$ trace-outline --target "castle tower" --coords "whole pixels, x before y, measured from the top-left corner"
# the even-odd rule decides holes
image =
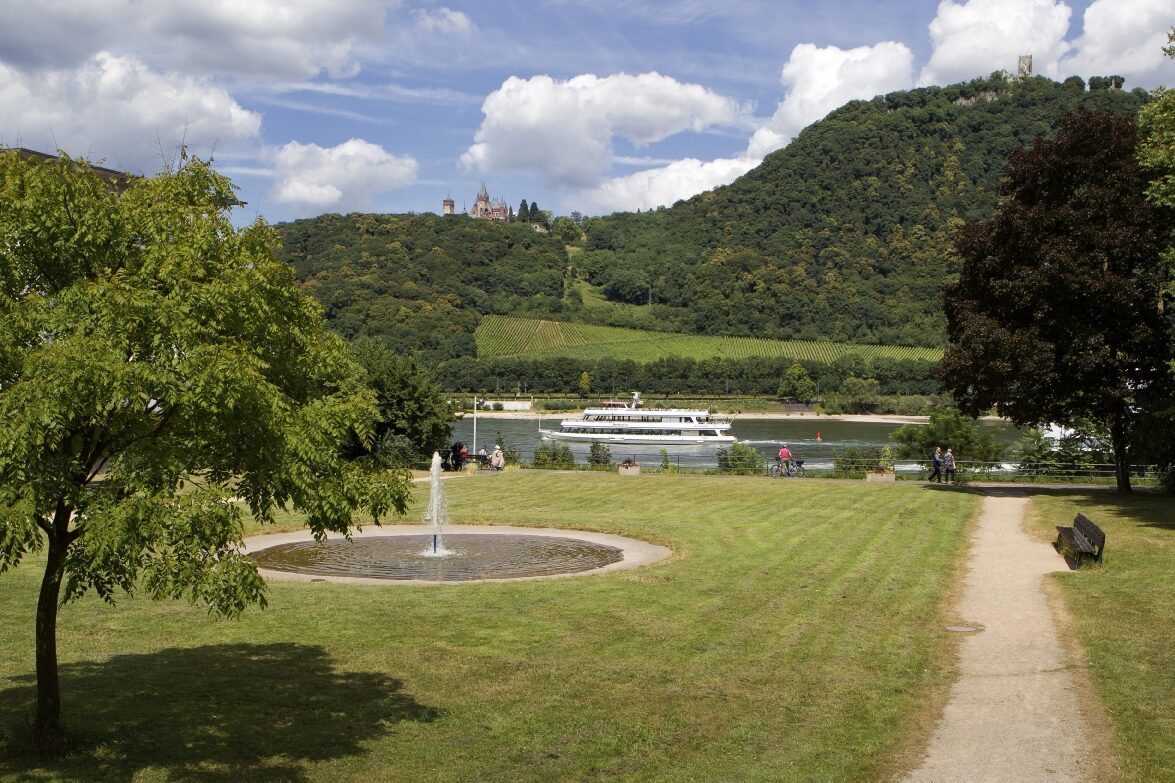
[[[1032,55],[1021,55],[1018,59],[1018,77],[1022,79],[1030,77],[1032,73]]]
[[[454,200],[450,197],[446,197],[442,202],[443,211],[443,215],[454,215],[455,204]]]
[[[483,181],[476,197],[474,212],[476,217],[483,218],[488,217],[489,211],[489,206],[490,198],[486,187]]]
[[[492,200],[484,183],[483,182],[476,198],[474,208],[469,214],[476,218],[504,222],[509,220],[509,207],[505,202]]]

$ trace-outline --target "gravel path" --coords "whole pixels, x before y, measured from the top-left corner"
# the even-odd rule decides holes
[[[1033,540],[1021,529],[1028,499],[986,496],[983,501],[978,529],[973,539],[963,592],[956,613],[964,624],[981,629],[961,639],[958,677],[921,766],[906,778],[907,783],[1055,782],[1096,780],[1077,689],[1044,590],[1045,574],[1066,569],[1065,561],[1048,545]]]

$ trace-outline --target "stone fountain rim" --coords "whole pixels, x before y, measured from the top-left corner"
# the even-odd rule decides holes
[[[408,586],[431,585],[460,585],[567,579],[631,569],[651,564],[667,558],[672,552],[669,548],[633,538],[612,534],[574,529],[538,528],[498,525],[445,524],[444,534],[526,535],[573,539],[615,547],[622,551],[622,560],[597,568],[573,573],[474,580],[449,581],[413,579],[382,579],[367,577],[328,576],[262,569],[257,570],[267,581],[318,582],[364,585]],[[247,554],[283,544],[310,542],[314,539],[307,529],[297,531],[250,536],[245,539],[242,551]],[[352,539],[382,537],[430,535],[432,528],[426,524],[397,524],[378,526],[371,525],[351,532]],[[346,538],[342,534],[328,533],[328,541]]]

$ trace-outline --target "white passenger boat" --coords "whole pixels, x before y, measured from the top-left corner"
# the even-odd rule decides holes
[[[635,392],[631,402],[607,401],[602,407],[586,409],[580,417],[561,420],[559,430],[539,430],[543,438],[556,440],[629,444],[674,445],[732,444],[736,439],[730,434],[731,420],[712,416],[706,409],[640,408],[640,393]]]

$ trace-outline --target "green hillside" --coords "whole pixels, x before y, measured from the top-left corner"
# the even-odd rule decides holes
[[[941,347],[945,342],[940,290],[954,273],[949,250],[952,230],[963,220],[989,217],[1009,152],[1049,133],[1058,115],[1086,107],[1133,114],[1147,98],[1145,91],[1087,90],[1080,78],[1058,83],[1040,77],[1015,82],[997,75],[965,84],[906,91],[850,103],[804,130],[796,140],[733,183],[660,210],[589,219],[583,251],[571,254],[555,234],[536,234],[529,226],[432,215],[326,215],[276,226],[283,241],[282,253],[306,290],[323,303],[330,326],[349,338],[371,334],[433,366],[498,349],[473,335],[485,316],[505,315],[709,336],[800,340],[816,352],[831,343]],[[659,335],[574,349],[611,355],[627,342],[647,344],[627,349],[646,357],[665,347],[692,356],[735,356],[760,351],[758,341],[677,342],[683,338]],[[596,340],[612,339],[603,333],[581,330]]]
[[[429,364],[452,357],[473,355],[476,349],[473,334],[483,314],[498,313],[549,315],[560,310],[568,261],[565,247],[554,235],[537,234],[526,224],[500,224],[461,216],[352,214],[344,216],[332,214],[275,226],[282,238],[281,257],[292,265],[305,290],[323,304],[329,325],[349,339],[361,336],[378,336],[398,352],[415,354]]]
[[[589,221],[586,251],[574,260],[579,272],[612,301],[639,304],[670,331],[875,343],[938,346],[945,342],[939,288],[954,272],[949,250],[952,229],[962,220],[989,218],[1010,151],[1051,133],[1055,118],[1082,107],[1134,114],[1147,98],[1145,91],[1087,90],[1078,77],[1059,84],[1042,77],[1014,81],[995,75],[965,84],[904,91],[850,103],[805,129],[796,140],[737,181],[664,209],[640,214],[626,213]],[[609,323],[608,311],[596,308],[585,315]]]
[[[484,317],[476,333],[478,356],[485,359],[519,358],[544,359],[559,357],[595,361],[607,358],[643,364],[670,357],[698,360],[712,359],[791,358],[805,362],[830,363],[847,353],[856,353],[867,359],[886,357],[896,360],[938,361],[943,353],[940,349],[894,346],[860,346],[844,343],[670,334],[645,330],[492,315]]]

